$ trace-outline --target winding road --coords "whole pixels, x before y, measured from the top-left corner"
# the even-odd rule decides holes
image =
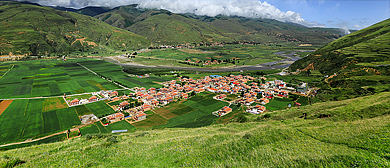
[[[273,53],[277,55],[286,57],[286,59],[278,61],[271,62],[255,65],[242,66],[231,68],[220,68],[216,69],[204,68],[196,68],[182,67],[162,66],[149,66],[136,64],[128,63],[121,63],[116,60],[112,59],[105,59],[105,60],[123,67],[130,66],[130,67],[149,68],[162,68],[167,69],[186,70],[199,71],[216,72],[220,72],[241,71],[262,70],[278,69],[282,69],[287,68],[292,64],[274,65],[276,64],[288,61],[294,62],[302,58],[294,56],[295,52],[299,52],[297,51],[294,51],[289,54],[283,54],[287,52],[279,52]],[[299,50],[300,53],[301,52],[314,52],[314,50]]]

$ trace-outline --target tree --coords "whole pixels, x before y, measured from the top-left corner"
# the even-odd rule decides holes
[[[195,90],[194,92],[193,90],[191,93],[191,96],[195,96],[196,94]]]
[[[307,77],[309,77],[311,73],[311,72],[308,68],[307,73]]]

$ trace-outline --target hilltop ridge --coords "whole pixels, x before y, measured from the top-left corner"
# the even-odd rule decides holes
[[[70,12],[60,11],[52,8],[9,1],[0,1],[0,9],[1,13],[0,20],[0,42],[1,46],[0,51],[0,55],[14,55],[18,56],[39,55],[45,55],[68,54],[78,52],[97,52],[117,50],[124,50],[142,48],[149,46],[150,42],[142,36],[111,26],[94,18],[87,16]]]

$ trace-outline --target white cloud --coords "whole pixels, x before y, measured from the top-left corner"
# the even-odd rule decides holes
[[[270,19],[273,19],[284,22],[290,22],[312,27],[322,27],[325,25],[314,22],[308,22],[300,16],[301,14],[291,11],[283,12],[274,6],[268,3],[255,0],[181,0],[31,0],[31,2],[36,2],[42,5],[53,6],[58,6],[80,8],[87,6],[103,6],[114,7],[122,5],[137,4],[142,8],[146,8],[163,9],[168,10],[174,13],[194,13],[198,15],[216,16],[220,14],[230,16],[234,15],[246,17],[253,17],[253,16]]]
[[[361,26],[357,25],[352,26],[355,28],[361,28]]]
[[[341,3],[338,3],[334,6],[330,8],[333,10],[337,10],[339,8],[340,4]]]

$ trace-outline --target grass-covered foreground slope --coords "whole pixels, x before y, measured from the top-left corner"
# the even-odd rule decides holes
[[[171,129],[167,128],[161,130],[139,131],[132,133],[88,136],[63,142],[35,146],[19,149],[4,151],[0,152],[0,165],[10,164],[16,161],[25,161],[21,166],[30,167],[44,167],[49,165],[63,167],[80,167],[84,166],[99,167],[177,167],[181,166],[200,167],[390,167],[390,161],[390,131],[390,119],[389,110],[390,92],[386,92],[375,95],[343,101],[320,103],[309,106],[304,106],[299,109],[295,108],[261,115],[251,115],[243,116],[250,121],[243,123],[233,123],[188,129]],[[307,119],[301,118],[303,112],[309,114]]]
[[[60,11],[52,8],[7,1],[0,1],[0,55],[18,55],[22,56],[31,55],[46,55],[65,54],[72,53],[76,51],[86,52],[120,50],[148,47],[150,43],[146,38],[124,30],[116,28],[89,16],[78,14],[72,12]]]

